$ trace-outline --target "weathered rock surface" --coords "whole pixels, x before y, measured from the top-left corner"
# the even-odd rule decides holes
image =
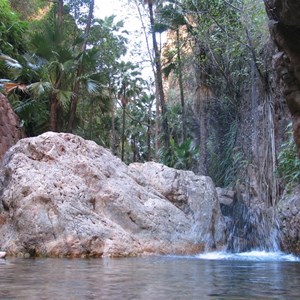
[[[298,187],[290,194],[286,194],[281,200],[278,204],[277,211],[278,215],[279,225],[281,236],[281,247],[284,251],[289,252],[300,255],[300,213],[299,209],[300,205],[300,187]]]
[[[4,95],[0,93],[0,161],[7,150],[19,140],[25,136],[23,130],[19,126],[19,120],[17,116],[12,109],[7,99]]]
[[[270,20],[269,24],[271,35],[277,46],[278,52],[274,57],[274,66],[277,72],[279,81],[282,87],[287,104],[292,116],[295,139],[298,149],[298,154],[300,159],[300,0],[264,0],[266,8],[266,10]]]
[[[207,247],[220,246],[224,244],[224,225],[214,186],[210,178],[198,176],[191,172],[175,170],[156,163],[133,164],[128,167],[107,150],[90,141],[86,141],[75,135],[48,132],[40,136],[21,140],[5,154],[0,174],[0,249],[12,255],[88,257],[140,255],[158,253],[178,253],[185,254],[198,252]]]

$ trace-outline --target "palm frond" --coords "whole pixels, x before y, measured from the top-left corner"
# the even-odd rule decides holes
[[[58,90],[57,92],[56,90],[56,95],[58,100],[62,103],[63,106],[66,110],[68,107],[70,102],[73,95],[72,91],[66,90]]]
[[[41,82],[36,82],[28,86],[28,89],[33,95],[38,97],[47,93],[52,89],[52,86],[50,82],[45,82],[39,81]]]

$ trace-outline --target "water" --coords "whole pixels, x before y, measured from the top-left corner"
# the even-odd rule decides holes
[[[220,252],[187,257],[169,256],[110,259],[28,259],[9,258],[5,260],[0,260],[0,299],[71,299],[141,299],[145,300],[174,299],[226,300],[237,299],[300,299],[300,262],[297,257],[280,253],[252,252],[231,255]]]

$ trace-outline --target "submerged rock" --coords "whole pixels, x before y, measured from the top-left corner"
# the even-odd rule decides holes
[[[75,135],[49,132],[39,136],[21,140],[7,152],[4,158],[0,174],[0,247],[10,255],[86,257],[121,256],[152,254],[189,254],[201,251],[206,247],[223,246],[225,228],[213,182],[208,177],[198,176],[191,172],[172,169],[157,163],[135,164],[127,166],[107,150],[91,141],[87,141]]]

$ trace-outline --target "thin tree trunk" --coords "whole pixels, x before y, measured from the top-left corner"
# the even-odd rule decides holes
[[[52,92],[50,96],[50,120],[49,129],[52,131],[57,132],[61,131],[62,125],[62,121],[63,109],[61,104],[55,92]],[[63,0],[58,0],[58,4],[57,23],[58,36],[57,45],[59,46],[62,40],[62,36],[63,16]],[[53,90],[57,90],[61,88],[61,74],[57,74],[59,75],[54,85]]]
[[[109,94],[109,98],[110,98],[112,102],[111,111],[111,141],[110,148],[113,154],[116,155],[116,138],[115,121],[115,99],[112,98],[111,86],[110,84]]]
[[[125,149],[124,150],[125,144],[125,134],[126,112],[126,105],[122,105],[122,125],[121,142],[121,160],[124,161],[124,157]]]
[[[50,96],[50,122],[49,127],[50,131],[56,132],[57,131],[56,127],[57,121],[57,100],[56,96],[53,91]]]
[[[91,96],[90,102],[90,106],[89,121],[89,129],[88,133],[89,139],[92,139],[93,133],[93,129],[94,113],[94,100]]]
[[[63,123],[63,106],[61,102],[62,101],[57,101],[56,110],[56,130],[57,132],[61,132],[62,131]]]
[[[57,18],[58,32],[58,44],[60,45],[62,41],[62,33],[63,29],[62,31],[63,23],[63,0],[58,0],[58,14]]]
[[[199,170],[199,174],[202,175],[206,175],[207,173],[207,150],[206,145],[207,141],[206,114],[205,103],[208,99],[208,95],[202,95],[201,89],[199,85],[198,88],[197,95],[199,103],[200,131],[200,151]]]
[[[138,151],[136,143],[136,139],[135,135],[133,135],[131,141],[131,145],[133,154],[132,158],[132,162],[137,162],[138,158]]]
[[[162,122],[163,134],[164,146],[168,149],[170,145],[170,136],[167,115],[167,110],[164,93],[163,87],[162,76],[162,70],[160,58],[160,51],[159,53],[154,26],[154,21],[153,6],[152,1],[148,1],[148,4],[150,19],[152,38],[153,46],[155,57],[156,77],[155,75],[156,82],[156,86],[158,90],[159,99],[161,108],[162,116]]]
[[[182,141],[183,143],[186,139],[186,129],[185,122],[186,124],[185,117],[186,113],[185,112],[185,104],[184,93],[183,84],[182,65],[180,49],[180,43],[179,28],[177,28],[176,31],[176,46],[177,50],[178,70],[178,76],[180,92],[181,105],[182,113]]]
[[[147,161],[150,161],[151,159],[151,126],[152,126],[151,122],[152,112],[151,110],[152,106],[152,101],[150,105],[149,103],[148,113],[148,117],[147,134]]]
[[[151,63],[152,70],[155,78],[155,86],[156,84],[155,91],[156,89],[155,96],[157,100],[156,103],[156,108],[155,129],[154,133],[155,137],[155,143],[154,141],[155,149],[155,155],[154,153],[155,158],[157,158],[157,154],[160,147],[159,138],[159,118],[160,114],[159,103],[158,98],[159,100],[159,94],[158,92],[156,75],[155,62],[153,58],[152,51],[151,51],[149,42],[148,33],[144,22],[142,13],[139,4],[141,2],[136,0],[135,3],[136,6],[138,11],[140,20],[142,25],[142,29],[144,34],[147,47],[148,55],[149,55],[149,59]],[[149,147],[147,156],[148,162],[151,158],[151,150]],[[151,132],[150,134],[150,139],[151,137]]]
[[[83,73],[83,67],[82,56],[81,57],[81,61],[77,69],[76,76],[76,80],[74,85],[73,88],[70,107],[68,124],[67,131],[69,132],[73,132],[75,119],[79,97],[80,84],[79,79]],[[91,0],[90,3],[89,9],[89,13],[87,23],[85,30],[84,40],[82,46],[82,50],[81,48],[82,55],[86,50],[89,35],[91,26],[92,18],[93,20],[94,4],[94,0]]]

